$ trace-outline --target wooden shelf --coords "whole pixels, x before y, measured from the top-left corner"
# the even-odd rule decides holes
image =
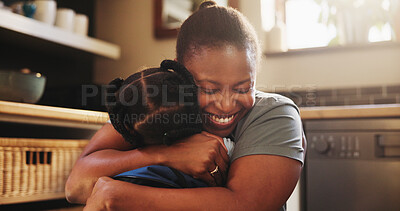
[[[87,129],[98,130],[105,124],[108,119],[108,114],[105,112],[92,111],[77,109],[64,108],[58,107],[37,105],[31,104],[12,102],[4,101],[0,101],[0,122],[9,122],[29,124],[44,125]]]
[[[117,45],[93,38],[87,36],[83,36],[75,34],[71,32],[66,31],[60,28],[43,23],[39,21],[6,11],[0,9],[0,28],[19,33],[25,36],[42,39],[42,40],[62,45],[70,48],[79,50],[97,55],[102,56],[113,59],[120,59],[120,47]]]
[[[65,198],[65,194],[63,193],[49,193],[45,194],[38,194],[30,196],[16,197],[2,197],[0,200],[0,205],[11,204],[20,203],[24,203],[38,201],[48,200],[61,199]]]

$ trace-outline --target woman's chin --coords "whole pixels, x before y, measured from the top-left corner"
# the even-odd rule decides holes
[[[205,127],[206,131],[212,134],[216,135],[220,137],[226,137],[231,134],[232,130],[233,132],[234,127],[231,129],[232,128],[228,128],[223,130],[219,130],[212,128],[214,129],[208,128],[206,126],[206,129]]]

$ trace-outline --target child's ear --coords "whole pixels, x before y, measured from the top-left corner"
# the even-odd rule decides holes
[[[174,61],[177,62],[177,58],[174,58]]]

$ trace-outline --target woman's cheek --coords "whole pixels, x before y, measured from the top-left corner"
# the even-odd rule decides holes
[[[213,95],[208,95],[203,93],[199,93],[198,96],[198,100],[200,109],[203,109],[204,108],[210,104],[212,104],[215,99],[214,99]]]
[[[248,93],[248,94],[241,96],[237,99],[238,103],[240,103],[244,108],[249,109],[253,107],[255,100],[255,95],[252,93]]]

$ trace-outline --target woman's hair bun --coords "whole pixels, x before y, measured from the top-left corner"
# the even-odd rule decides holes
[[[214,1],[205,1],[199,6],[199,10],[202,9],[214,6],[215,6],[218,4]]]

